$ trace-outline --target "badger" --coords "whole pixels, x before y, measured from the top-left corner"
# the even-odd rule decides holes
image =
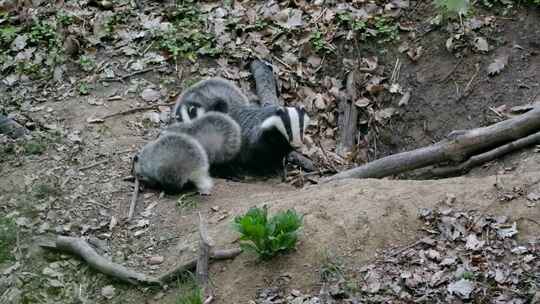
[[[232,82],[219,77],[213,77],[199,82],[193,85],[186,90],[177,98],[175,106],[171,114],[171,121],[188,122],[195,118],[200,116],[206,112],[213,111],[227,113],[231,108],[248,105],[249,101],[246,95]]]
[[[252,173],[268,174],[282,167],[284,158],[288,154],[292,151],[298,149],[303,145],[304,135],[310,119],[303,107],[292,107],[272,106],[251,106],[237,107],[230,109],[229,114],[241,127],[242,135],[242,147],[236,158],[232,161],[234,165],[239,167]]]
[[[188,134],[197,140],[206,151],[210,165],[218,164],[222,164],[235,158],[241,147],[241,129],[238,123],[226,114],[215,112],[208,112],[203,115],[189,122],[184,122],[172,124],[161,132],[160,136],[168,134]]]
[[[150,187],[160,187],[168,193],[177,193],[183,190],[186,184],[190,182],[195,185],[201,195],[209,195],[213,186],[213,181],[209,174],[209,164],[207,155],[201,144],[195,139],[187,134],[175,133],[169,133],[159,137],[155,140],[145,145],[133,158],[133,174],[142,183]]]

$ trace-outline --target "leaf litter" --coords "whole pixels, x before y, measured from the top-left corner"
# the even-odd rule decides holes
[[[426,209],[421,211],[419,217],[424,223],[422,230],[426,237],[402,249],[388,249],[381,252],[375,262],[364,265],[348,279],[339,274],[329,281],[327,276],[323,282],[323,287],[318,295],[294,295],[276,287],[259,290],[256,303],[442,303],[461,303],[465,301],[469,303],[528,303],[535,294],[540,283],[540,239],[519,242],[514,238],[518,233],[516,224],[508,222],[506,217],[489,216],[475,211],[460,211],[452,209]],[[358,286],[358,290],[346,288],[352,284]],[[328,290],[335,290],[331,294]]]

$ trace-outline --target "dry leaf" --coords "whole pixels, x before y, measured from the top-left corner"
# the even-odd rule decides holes
[[[473,42],[473,46],[474,46],[476,50],[483,52],[488,52],[489,50],[489,45],[485,38],[480,37],[476,37]]]
[[[400,100],[398,104],[398,106],[404,106],[408,105],[409,101],[411,97],[411,89],[408,89],[405,93]]]
[[[141,98],[145,101],[149,102],[153,102],[157,101],[160,97],[160,95],[159,91],[149,88],[145,88],[141,94]]]
[[[447,291],[457,296],[462,299],[469,299],[471,294],[474,289],[474,287],[473,283],[467,280],[463,279],[459,280],[461,281],[454,282],[448,285]]]
[[[371,100],[367,98],[363,97],[354,102],[357,107],[363,108],[368,106],[371,102]]]
[[[498,74],[504,69],[508,62],[509,55],[502,55],[494,60],[494,62],[492,63],[487,67],[488,75],[491,76]]]

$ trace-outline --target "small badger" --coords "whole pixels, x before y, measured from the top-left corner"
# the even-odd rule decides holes
[[[209,164],[207,155],[204,149],[199,142],[189,135],[183,134],[174,134],[166,134],[147,144],[136,154],[133,160],[133,173],[138,180],[151,187],[160,187],[168,193],[177,193],[181,191],[188,182],[193,183],[201,195],[209,195],[213,186],[213,182],[209,174]]]
[[[219,77],[213,77],[199,82],[190,87],[186,90],[178,97],[174,108],[171,113],[172,117],[171,121],[188,122],[195,118],[200,116],[206,112],[213,111],[227,113],[231,108],[248,105],[249,101],[245,94],[232,82]]]
[[[250,172],[266,174],[271,173],[282,166],[284,157],[292,151],[298,149],[303,145],[304,135],[310,119],[303,107],[263,106],[265,107],[251,106],[237,107],[230,109],[229,114],[240,125],[242,132],[242,147],[238,155],[233,162],[238,166],[245,169]]]
[[[198,141],[205,150],[209,160],[210,165],[218,164],[222,164],[235,158],[241,147],[241,129],[237,122],[227,115],[219,112],[209,112],[189,122],[176,123],[171,125],[162,131],[161,130],[160,136],[168,134],[188,134]]]

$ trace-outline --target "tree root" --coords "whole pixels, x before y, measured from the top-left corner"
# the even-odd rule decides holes
[[[195,259],[182,264],[158,277],[149,276],[133,270],[121,265],[110,261],[97,253],[95,249],[84,239],[75,237],[57,236],[54,241],[50,241],[40,242],[40,246],[43,248],[65,252],[78,256],[84,260],[90,267],[102,273],[119,280],[134,285],[155,285],[162,286],[169,282],[174,280],[183,273],[187,271],[191,271],[196,270],[197,260]],[[230,259],[236,257],[242,252],[239,248],[225,250],[216,250],[209,253],[209,260],[217,260]]]
[[[456,176],[467,172],[474,167],[478,166],[496,159],[514,151],[536,144],[540,144],[540,132],[538,132],[496,148],[487,152],[470,157],[468,160],[458,165],[434,168],[427,170],[426,174],[430,177],[447,177]]]
[[[323,180],[323,182],[348,178],[380,178],[448,161],[461,162],[478,153],[501,146],[501,152],[494,152],[496,157],[505,151],[511,151],[517,144],[507,144],[527,136],[540,130],[540,105],[536,105],[533,109],[522,115],[485,127],[465,131],[453,132],[445,139],[432,145],[414,150],[396,154],[376,160],[367,164],[333,175]],[[474,165],[476,160],[472,160],[470,165]],[[511,145],[508,148],[503,145]],[[487,157],[483,155],[480,159]],[[492,157],[488,154],[487,158]]]

